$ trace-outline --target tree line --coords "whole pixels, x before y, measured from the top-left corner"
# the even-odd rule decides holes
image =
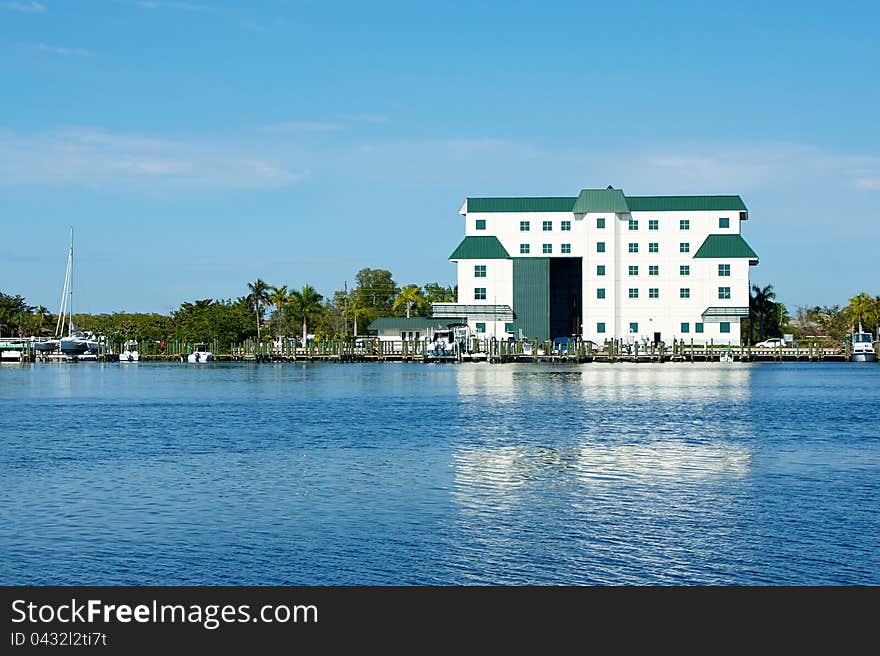
[[[296,289],[287,285],[272,285],[259,278],[246,285],[246,294],[235,299],[200,299],[183,303],[168,315],[157,313],[133,313],[73,314],[73,324],[82,330],[98,332],[120,340],[135,339],[160,341],[174,339],[192,342],[214,340],[223,348],[251,339],[267,340],[283,336],[306,340],[311,334],[317,340],[364,335],[370,322],[381,316],[430,316],[431,304],[437,302],[455,302],[458,289],[436,283],[398,285],[389,269],[362,268],[355,276],[355,286],[334,291],[327,299],[308,284]],[[29,305],[23,297],[0,293],[0,336],[53,336],[58,318],[44,307]]]

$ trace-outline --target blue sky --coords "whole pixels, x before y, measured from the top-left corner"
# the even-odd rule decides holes
[[[74,224],[78,241],[76,300],[79,311],[167,311],[186,299],[237,297],[257,275],[272,284],[311,285],[328,295],[365,266],[390,268],[399,283],[454,282],[455,267],[445,260],[464,233],[458,209],[465,196],[574,195],[583,187],[621,186],[629,194],[741,194],[751,212],[743,233],[762,258],[752,281],[773,284],[787,305],[843,303],[858,290],[879,294],[880,95],[877,3],[752,3],[534,2],[355,3],[264,1],[0,0],[0,291],[24,294],[30,302],[56,308],[63,283],[68,226]]]

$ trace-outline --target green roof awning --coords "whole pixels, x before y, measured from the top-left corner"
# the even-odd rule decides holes
[[[541,197],[529,198],[466,198],[467,213],[484,213],[499,212],[516,213],[539,212],[571,212],[576,199],[572,197]]]
[[[720,195],[718,196],[664,196],[626,197],[631,211],[748,211],[740,196],[736,195]]]
[[[461,318],[445,318],[441,319],[418,317],[381,317],[376,319],[367,326],[367,330],[401,330],[414,331],[443,330],[451,323],[459,323],[465,320]]]
[[[627,203],[627,200],[621,189],[583,189],[574,204],[572,212],[579,214],[603,212],[626,213],[630,213],[630,208]]]
[[[694,258],[747,258],[757,263],[758,256],[742,237],[740,234],[714,234],[708,236],[694,255]]]
[[[465,259],[509,259],[510,255],[496,237],[492,236],[467,236],[449,257],[449,260],[453,261]]]

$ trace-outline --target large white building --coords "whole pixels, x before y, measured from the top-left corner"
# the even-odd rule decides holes
[[[465,218],[465,237],[449,258],[458,266],[458,304],[435,304],[434,318],[466,316],[472,332],[501,339],[506,335],[541,340],[578,335],[601,344],[606,339],[671,343],[674,338],[697,342],[740,343],[740,321],[749,315],[749,267],[758,263],[758,257],[741,236],[742,224],[749,214],[740,196],[625,196],[621,189],[583,189],[577,197],[517,198],[467,198],[460,212]]]

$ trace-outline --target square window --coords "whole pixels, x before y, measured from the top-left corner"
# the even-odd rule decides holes
[[[514,328],[513,327],[513,322],[506,322],[505,325],[505,332],[513,332]]]
[[[605,274],[606,269],[605,265],[597,265],[597,276],[604,276]]]
[[[596,220],[596,227],[599,229],[604,229],[605,227],[605,218],[603,217],[598,217]]]
[[[704,324],[702,323],[696,323],[694,324],[695,328],[695,332],[698,333],[703,333],[704,331]]]
[[[597,242],[597,252],[602,253],[606,252],[605,251],[605,242]]]
[[[659,251],[659,243],[654,242],[650,242],[652,243],[649,243],[649,252],[652,253],[658,253]]]
[[[721,277],[730,277],[731,273],[730,264],[718,264],[718,275]]]
[[[552,221],[543,221],[542,224],[542,230],[545,231],[552,231]]]
[[[485,322],[477,322],[476,325],[476,332],[481,333],[485,333],[486,331],[486,326]]]
[[[474,278],[486,278],[486,265],[474,265]]]
[[[634,219],[629,219],[628,224],[628,228],[630,231],[634,231],[638,230],[638,220]]]
[[[628,297],[631,299],[638,299],[639,297],[639,292],[638,288],[629,288],[628,293]]]
[[[520,231],[530,231],[530,222],[528,221],[520,221]]]
[[[649,288],[649,298],[655,299],[659,298],[659,288]]]
[[[401,340],[404,341],[407,339],[407,332],[405,331],[401,331]]]
[[[658,276],[659,274],[659,265],[649,265],[649,276]]]
[[[566,254],[570,254],[571,252],[571,244],[566,243],[562,243],[564,244],[561,244],[561,253]]]
[[[629,243],[628,246],[628,252],[631,253],[638,253],[638,243]]]
[[[719,220],[719,228],[724,229],[726,229],[730,227],[730,219],[727,217],[720,217]]]
[[[636,265],[629,265],[628,270],[630,276],[637,276],[638,274],[638,266]]]
[[[486,300],[486,288],[475,288],[474,293],[474,300]]]
[[[418,340],[420,339],[420,331],[416,331],[415,334],[415,339]]]
[[[530,252],[530,245],[528,244],[520,244],[520,254],[529,254]]]
[[[731,331],[729,322],[721,322],[720,325],[720,332],[723,333],[730,333]]]
[[[688,322],[682,322],[681,325],[681,332],[684,333],[689,333],[690,331],[690,326]]]
[[[636,322],[631,322],[629,325],[631,334],[632,333],[637,333],[638,331],[638,323]]]
[[[649,226],[649,230],[654,231],[660,230],[659,229],[659,221],[657,220],[649,220],[648,224]]]
[[[597,333],[605,333],[606,329],[606,325],[604,322],[600,322],[598,323],[597,324]]]
[[[606,297],[605,292],[605,288],[597,288],[596,293],[597,291],[597,299],[603,299]]]
[[[682,219],[681,221],[680,219],[680,230],[689,230],[690,228],[690,221],[686,219]]]
[[[552,244],[551,244],[546,243],[542,245],[542,253],[544,254],[548,254],[552,253]]]
[[[563,231],[570,231],[571,229],[571,221],[569,220],[564,220],[562,221],[561,222],[561,228],[559,228]]]
[[[688,288],[680,288],[680,298],[683,299],[689,299],[690,297],[690,289]]]
[[[680,265],[680,275],[683,276],[689,276],[690,270],[690,266],[688,265]]]
[[[476,222],[476,230],[485,230],[486,228],[486,220],[484,219],[477,219]]]
[[[680,253],[689,253],[689,243],[682,242],[681,244],[680,242]]]
[[[719,300],[729,300],[731,297],[731,287],[718,287],[718,296]]]

